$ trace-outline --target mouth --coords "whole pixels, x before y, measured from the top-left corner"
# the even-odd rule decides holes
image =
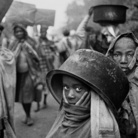
[[[73,99],[67,99],[69,104],[75,105],[76,103],[77,102]]]
[[[121,68],[124,72],[128,71],[128,67],[121,67]]]

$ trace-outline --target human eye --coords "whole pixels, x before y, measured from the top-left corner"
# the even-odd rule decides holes
[[[75,88],[76,92],[80,93],[80,92],[84,91],[84,88],[79,86]]]
[[[63,90],[67,90],[65,91],[69,90],[69,87],[67,85],[63,85]]]
[[[113,56],[115,57],[119,57],[121,55],[118,53],[114,53]]]
[[[128,53],[127,56],[129,57],[133,57],[134,55],[134,53]]]
[[[113,59],[116,60],[120,60],[120,59],[122,55],[121,53],[117,52],[113,54]]]

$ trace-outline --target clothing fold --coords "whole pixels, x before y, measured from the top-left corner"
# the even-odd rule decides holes
[[[14,105],[16,81],[16,72],[15,61],[13,53],[7,49],[3,48],[1,49],[0,50],[0,120],[3,120],[3,129],[5,130],[5,134],[7,137],[8,138],[16,138],[15,132],[14,119]]]

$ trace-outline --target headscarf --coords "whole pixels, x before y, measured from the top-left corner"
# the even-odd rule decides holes
[[[113,36],[114,38],[118,36],[120,33],[120,31],[118,27],[119,26],[109,25],[105,27],[103,27],[103,29],[101,31],[102,34],[107,35],[107,34]]]
[[[111,57],[112,60],[112,58],[114,47],[115,45],[118,40],[124,37],[131,38],[134,42],[136,46],[136,49],[133,57],[128,67],[131,71],[133,68],[133,71],[128,75],[127,76],[130,83],[130,88],[129,93],[122,105],[121,109],[119,110],[120,126],[120,130],[122,134],[123,135],[128,136],[132,135],[132,138],[135,134],[137,138],[138,136],[138,127],[137,129],[138,123],[137,117],[138,113],[137,107],[138,101],[138,93],[137,95],[138,87],[138,68],[137,66],[138,62],[138,40],[132,32],[126,32],[128,33],[124,33],[117,37],[109,47],[108,52],[107,50],[106,56]]]
[[[131,62],[130,63],[128,67],[130,70],[134,68],[133,67],[138,63],[138,40],[132,32],[126,32],[128,33],[124,33],[120,35],[117,37],[115,38],[117,39],[113,39],[115,40],[111,43],[107,52],[106,55],[107,56],[112,58],[113,54],[114,47],[117,41],[122,38],[124,37],[131,38],[134,42],[136,45],[136,49],[133,57]]]
[[[23,31],[25,35],[26,38],[28,34],[27,33],[26,28],[23,24],[17,23],[19,24],[14,24],[13,27],[13,31],[17,30],[15,29],[17,28],[21,28]]]

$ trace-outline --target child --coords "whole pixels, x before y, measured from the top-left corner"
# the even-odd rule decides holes
[[[77,51],[66,60],[59,69],[55,70],[49,72],[46,79],[50,91],[54,97],[60,104],[60,110],[58,115],[51,129],[46,138],[90,138],[90,137],[94,138],[101,137],[120,138],[120,134],[117,121],[117,111],[120,107],[128,92],[129,87],[128,85],[128,81],[123,72],[113,61],[106,57],[104,55],[92,50],[81,49]]]

